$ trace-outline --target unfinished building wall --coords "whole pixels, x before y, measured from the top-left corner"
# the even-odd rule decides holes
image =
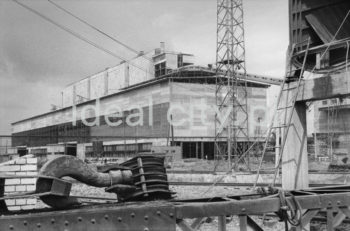
[[[63,107],[67,107],[87,101],[92,99],[96,99],[104,96],[118,92],[123,88],[149,80],[154,78],[154,68],[150,52],[149,54],[141,55],[127,62],[123,62],[113,67],[104,69],[105,70],[91,76],[83,79],[66,87],[62,92],[63,96]]]
[[[333,156],[339,156],[339,157],[347,155],[350,153],[350,121],[349,123],[350,114],[349,99],[328,99],[314,102],[314,125],[315,131],[314,135],[315,145],[315,156],[328,156],[333,158]]]
[[[190,83],[179,83],[173,82],[171,85],[171,103],[173,119],[174,123],[179,124],[178,126],[174,126],[174,130],[175,136],[192,137],[215,137],[215,114],[216,112],[215,85]],[[249,87],[247,90],[248,96],[249,133],[250,138],[254,138],[263,136],[266,130],[267,123],[266,112],[267,114],[266,92],[266,88]],[[237,124],[246,117],[242,114],[237,114]],[[224,118],[225,114],[220,115]]]
[[[165,136],[170,126],[166,124],[166,113],[169,103],[169,87],[167,82],[163,82],[155,84],[103,98],[99,101],[98,105],[96,101],[91,101],[81,105],[77,105],[74,114],[72,107],[42,115],[28,120],[18,122],[12,125],[15,145],[26,145],[27,142],[31,146],[39,146],[61,142],[75,141],[82,142],[90,142],[90,136],[161,136]],[[136,128],[128,126],[122,129],[122,125],[115,127],[107,125],[104,119],[105,114],[109,115],[109,110],[117,107],[126,115],[133,113],[129,110],[134,110],[139,107],[142,108],[144,124]],[[99,126],[90,126],[83,124],[81,120],[84,118],[91,122],[96,120],[96,116],[100,116],[99,121]],[[150,116],[155,116],[152,120],[153,125],[149,125]],[[93,110],[88,107],[95,107],[99,112]],[[41,136],[36,139],[30,136]],[[77,120],[76,125],[73,124],[73,120]],[[151,107],[152,109],[151,114],[149,108]],[[71,137],[66,139],[65,136]]]

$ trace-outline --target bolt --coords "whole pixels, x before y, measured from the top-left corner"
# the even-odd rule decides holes
[[[156,212],[159,217],[161,214],[161,213],[162,212],[158,211]]]
[[[65,226],[68,226],[69,224],[69,222],[67,221],[65,221]]]
[[[341,205],[341,201],[337,201],[337,204],[340,205]]]
[[[171,213],[168,215],[172,218],[174,215],[175,214]]]
[[[95,219],[91,219],[91,223],[94,224],[96,223],[96,220]]]
[[[25,221],[23,222],[24,226],[27,226],[27,221]]]
[[[148,220],[148,216],[147,215],[143,218],[146,220]]]
[[[80,223],[82,221],[82,217],[79,217],[77,218]]]
[[[120,217],[118,217],[118,221],[121,222],[122,220],[122,218]]]
[[[41,223],[37,223],[37,227],[40,228],[41,227]]]
[[[104,216],[105,220],[108,220],[110,218],[108,217],[110,216],[106,215]]]
[[[54,224],[55,223],[55,219],[51,219],[51,224]]]
[[[131,213],[131,217],[135,217],[135,213]]]
[[[10,225],[9,228],[11,230],[15,229],[14,228],[13,225]]]
[[[244,212],[247,210],[244,208],[242,208],[241,211]]]
[[[149,231],[149,229],[148,228],[144,228],[144,231]]]

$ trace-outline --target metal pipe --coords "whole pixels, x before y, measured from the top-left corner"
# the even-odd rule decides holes
[[[132,172],[129,170],[112,170],[107,173],[101,173],[94,169],[90,167],[85,163],[81,160],[75,157],[66,155],[60,155],[45,163],[39,171],[39,175],[60,178],[68,176],[88,185],[98,187],[109,187],[113,185],[120,184],[124,184],[128,185],[133,184]],[[75,198],[57,196],[53,195],[46,196],[41,196],[40,198],[43,202],[52,207],[60,209],[61,208],[66,208],[75,205],[80,204],[79,200]],[[39,177],[37,181],[36,191],[51,191],[50,185],[45,178],[41,178]]]
[[[71,177],[81,182],[91,186],[98,187],[109,187],[116,184],[133,184],[132,172],[130,170],[126,170],[120,171],[121,170],[113,171],[113,170],[107,173],[101,173],[87,165],[86,163],[79,159],[73,156],[64,155],[60,155],[51,160],[50,160],[43,165],[39,172],[39,175],[50,176],[60,178],[67,176]]]

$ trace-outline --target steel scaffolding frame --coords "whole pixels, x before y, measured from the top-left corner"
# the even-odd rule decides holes
[[[216,73],[216,96],[217,111],[215,119],[216,147],[216,156],[218,160],[227,158],[230,168],[232,164],[231,158],[234,157],[236,161],[242,156],[247,148],[243,145],[239,145],[237,138],[242,136],[248,145],[249,141],[248,111],[247,106],[247,85],[245,59],[244,26],[243,19],[243,5],[242,0],[217,0],[217,41],[216,62],[217,66]],[[227,147],[223,147],[219,142],[223,137],[227,138]],[[222,118],[221,115],[229,115]]]

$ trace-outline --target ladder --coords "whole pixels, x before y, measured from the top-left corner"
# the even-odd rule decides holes
[[[289,129],[291,125],[294,109],[301,83],[304,72],[309,49],[310,45],[310,39],[308,39],[306,49],[304,55],[302,66],[299,70],[293,67],[292,62],[296,44],[291,45],[289,49],[290,51],[287,57],[287,64],[286,73],[283,82],[281,86],[273,116],[272,117],[270,125],[268,129],[264,144],[261,158],[257,172],[256,179],[254,183],[254,189],[258,182],[261,170],[263,171],[262,167],[263,161],[267,151],[272,148],[276,149],[277,147],[278,157],[274,170],[274,174],[273,181],[271,185],[273,187],[275,183],[279,170],[282,159],[283,152],[288,134]],[[281,138],[282,137],[280,146],[278,146],[277,141],[275,146],[270,146],[270,140],[271,136],[276,129],[280,129],[282,132]],[[293,82],[298,82],[291,88],[288,83],[293,80],[296,76],[298,78]],[[278,119],[282,119],[280,124],[278,124]],[[282,114],[282,117],[277,116],[278,114]],[[291,96],[291,101],[289,101],[289,96]]]

